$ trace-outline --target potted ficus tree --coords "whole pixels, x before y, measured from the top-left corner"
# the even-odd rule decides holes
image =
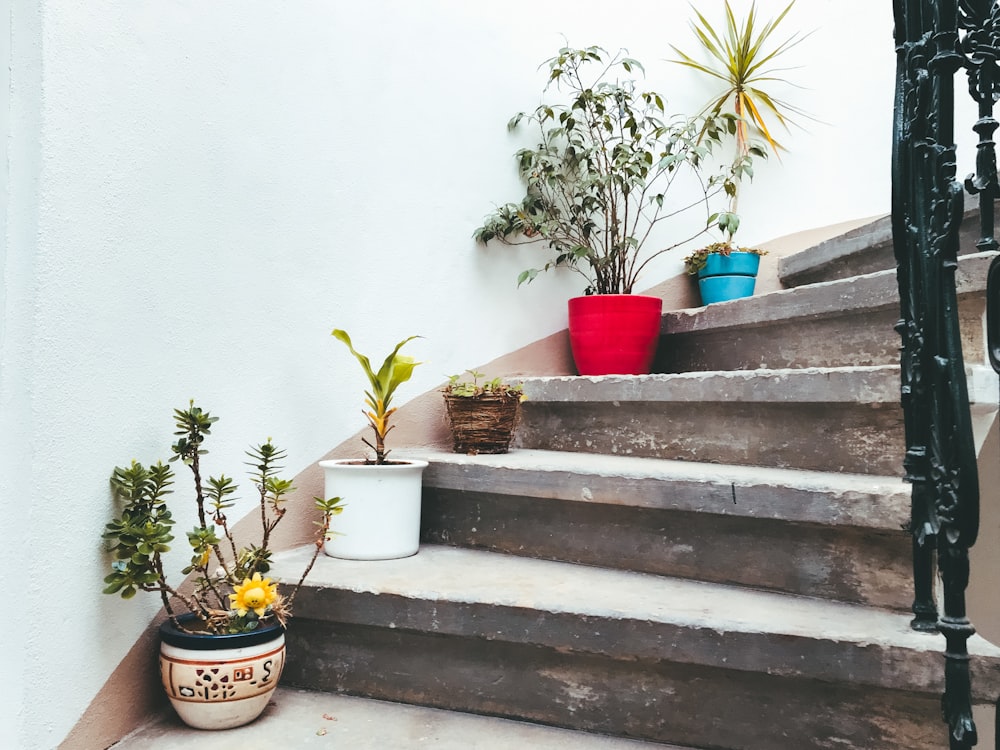
[[[464,379],[458,374],[451,376],[443,391],[453,442],[453,452],[469,454],[502,454],[508,451],[518,419],[520,406],[524,397],[522,385],[504,383],[501,378],[485,379],[484,373],[469,369],[470,379]]]
[[[270,535],[286,513],[286,497],[294,488],[291,480],[278,477],[285,454],[269,440],[247,451],[252,481],[257,493],[261,524],[258,542],[239,546],[227,517],[238,486],[226,475],[203,477],[206,438],[217,419],[191,402],[187,409],[175,409],[176,438],[169,461],[180,461],[191,470],[198,523],[187,535],[192,555],[189,564],[180,572],[191,577],[185,585],[176,587],[168,580],[165,557],[173,541],[174,518],[166,502],[175,476],[171,467],[160,462],[146,466],[137,461],[114,469],[110,484],[122,507],[120,515],[107,524],[104,535],[115,558],[103,592],[130,599],[140,591],[158,594],[169,617],[160,627],[160,668],[163,685],[175,710],[185,723],[201,729],[225,729],[249,723],[263,711],[278,682],[284,662],[284,627],[297,591],[308,574],[330,530],[331,518],[341,511],[340,498],[315,499],[320,516],[315,551],[291,594],[286,598],[266,575],[271,563]]]
[[[569,300],[569,331],[574,360],[581,375],[648,373],[659,337],[662,300],[632,293],[638,280],[653,259],[703,234],[715,221],[708,208],[710,197],[719,193],[732,178],[728,166],[709,173],[707,155],[723,136],[735,131],[736,119],[728,114],[696,118],[668,115],[662,95],[641,89],[634,76],[644,72],[643,65],[621,52],[614,56],[597,46],[582,49],[564,48],[547,62],[549,73],[546,93],[562,100],[542,103],[532,113],[519,113],[508,123],[511,131],[527,124],[537,128],[538,144],[516,152],[518,170],[527,188],[522,201],[499,206],[473,234],[482,243],[493,240],[512,245],[538,243],[550,251],[546,263],[520,273],[518,284],[530,282],[542,271],[562,267],[580,274],[586,282],[584,295]],[[665,244],[656,230],[689,210],[704,210],[704,217]]]
[[[391,418],[397,409],[390,405],[398,386],[410,379],[418,363],[411,357],[400,354],[400,349],[417,336],[401,340],[386,357],[378,370],[374,370],[368,357],[356,351],[346,330],[334,329],[331,335],[346,345],[361,366],[369,382],[370,390],[366,390],[364,414],[372,431],[373,443],[363,436],[362,441],[374,453],[366,458],[320,461],[324,471],[326,492],[336,492],[347,500],[336,531],[325,543],[324,551],[332,557],[361,560],[377,560],[407,557],[417,553],[419,548],[422,472],[428,465],[427,461],[390,459],[385,438],[393,428]]]
[[[795,4],[792,0],[777,17],[760,24],[754,2],[745,18],[738,19],[726,0],[724,28],[718,32],[700,11],[695,10],[696,19],[691,25],[703,53],[703,62],[671,45],[680,59],[672,61],[693,69],[706,78],[707,84],[718,87],[702,110],[710,119],[730,110],[735,117],[733,178],[727,186],[728,210],[719,214],[716,223],[725,238],[687,256],[684,261],[687,273],[697,276],[703,303],[708,304],[752,295],[763,249],[738,247],[733,237],[740,225],[738,210],[740,194],[744,181],[753,178],[751,157],[766,157],[770,151],[778,157],[784,148],[774,137],[769,123],[772,118],[787,130],[796,116],[809,117],[801,109],[775,96],[772,86],[788,82],[777,74],[782,69],[774,67],[778,58],[803,40],[806,36],[795,34],[775,44],[770,44],[772,36]]]

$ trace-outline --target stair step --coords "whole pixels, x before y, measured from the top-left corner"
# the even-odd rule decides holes
[[[497,718],[341,695],[279,687],[260,720],[248,725],[223,732],[207,732],[186,727],[172,716],[151,723],[113,745],[111,750],[222,750],[266,748],[282,749],[312,747],[342,748],[346,750],[512,750],[519,747],[536,750],[694,750],[677,746],[617,738]]]
[[[908,560],[911,541],[901,528],[909,517],[910,487],[897,478],[699,463],[624,456],[605,456],[524,449],[501,455],[468,456],[449,453],[422,453],[415,455],[431,463],[424,474],[423,539],[431,542],[782,591],[908,610],[912,602],[912,576]]]
[[[879,475],[900,476],[904,444],[898,365],[826,368],[766,369],[625,376],[525,378],[521,421],[515,437],[516,447],[560,451],[571,451]],[[996,374],[984,366],[968,367],[970,401],[995,407],[997,400]]]
[[[895,268],[892,241],[891,216],[883,216],[871,222],[779,260],[778,267],[779,278],[784,286],[791,287],[861,275]]]
[[[842,279],[887,269],[894,269],[896,264],[892,244],[891,216],[884,216],[872,222],[780,260],[779,265],[779,276],[784,286],[790,287],[837,279]],[[964,215],[960,230],[960,253],[976,253],[976,243],[981,236],[979,202],[977,197],[966,194]]]
[[[902,414],[899,404],[899,371],[897,366],[755,370],[626,376],[527,378],[524,382],[525,401],[516,438],[517,447],[841,472],[900,476],[904,446]]]
[[[898,364],[900,339],[894,327],[900,316],[895,268],[871,274],[804,286],[700,308],[670,311],[663,314],[662,334],[654,367],[655,372],[673,373],[717,370]],[[959,297],[959,313],[965,361],[969,364],[986,363],[983,336],[986,272],[996,252],[983,252],[960,257],[956,279]]]
[[[910,631],[906,615],[868,607],[473,550],[424,545],[418,555],[399,561],[361,562],[320,558],[296,602],[297,617],[291,622],[285,684],[460,710],[481,712],[642,739],[715,747],[745,747],[746,727],[754,726],[754,748],[891,746],[918,749],[940,747],[941,729],[936,709],[943,684],[942,637]],[[968,641],[977,674],[973,683],[979,703],[1000,692],[1000,650],[977,636]],[[311,546],[277,556],[272,574],[294,581]],[[779,705],[781,720],[759,721]],[[815,743],[820,733],[828,744]]]

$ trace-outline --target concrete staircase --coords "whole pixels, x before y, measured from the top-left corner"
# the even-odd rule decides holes
[[[910,631],[909,537],[901,529],[907,520],[909,489],[900,479],[903,446],[899,385],[895,270],[871,268],[885,239],[885,220],[787,260],[784,291],[699,309],[666,312],[655,376],[529,379],[517,447],[507,456],[420,455],[432,463],[425,476],[423,547],[415,558],[372,563],[321,559],[297,598],[284,685],[504,717],[655,743],[725,749],[858,748],[938,749],[948,745],[939,707],[943,683],[943,637]],[[996,409],[996,379],[984,369],[982,322],[987,254],[970,254],[959,263],[959,287],[972,399],[983,408]],[[970,640],[977,701],[992,702],[1000,693],[1000,649],[977,636]],[[275,569],[293,578],[309,549],[282,554]]]

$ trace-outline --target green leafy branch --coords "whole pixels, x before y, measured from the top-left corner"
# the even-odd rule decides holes
[[[587,293],[630,293],[643,269],[656,257],[705,233],[713,223],[708,203],[733,183],[732,167],[706,170],[707,159],[723,136],[735,133],[737,121],[732,115],[699,118],[667,117],[663,97],[656,92],[639,90],[634,79],[610,80],[619,68],[626,74],[643,71],[641,64],[621,52],[613,56],[601,47],[566,48],[547,61],[550,73],[547,86],[563,94],[569,101],[543,104],[530,113],[518,113],[507,125],[512,130],[532,122],[540,132],[537,146],[519,150],[515,156],[527,193],[519,203],[508,203],[497,208],[472,235],[482,244],[494,240],[510,245],[545,243],[554,255],[540,268],[529,268],[519,275],[518,284],[530,282],[546,270],[563,267],[582,275],[587,281]],[[642,256],[641,252],[657,224],[699,207],[705,210],[705,224],[691,235]],[[692,175],[699,192],[690,197],[668,198],[681,175]]]

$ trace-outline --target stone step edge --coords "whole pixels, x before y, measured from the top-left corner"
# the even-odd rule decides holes
[[[665,311],[661,319],[661,336],[716,332],[742,328],[779,325],[790,321],[842,316],[891,308],[898,309],[898,290],[895,268],[848,278],[810,284],[702,307]],[[959,256],[956,283],[959,297],[985,292],[987,270],[996,252],[982,252]]]
[[[680,579],[435,545],[423,545],[417,555],[400,560],[374,561],[335,560],[321,555],[296,601],[296,615],[308,619],[544,647],[617,659],[664,661],[833,682],[842,681],[891,689],[936,693],[943,689],[943,636],[911,631],[907,615],[869,607]],[[974,687],[978,700],[990,701],[1000,692],[1000,648],[975,635],[968,643],[974,666]],[[313,549],[311,545],[276,555],[270,574],[281,581],[294,582]]]
[[[900,369],[898,365],[867,365],[863,366],[711,371],[643,375],[567,376],[532,377],[507,380],[522,384],[526,401],[543,403],[562,402],[610,403],[621,402],[686,403],[693,402],[779,404],[898,404],[900,400]],[[986,365],[966,365],[970,404],[995,405],[1000,397],[996,373]]]
[[[825,240],[779,260],[778,271],[779,278],[788,286],[795,286],[797,278],[813,276],[827,267],[847,260],[852,256],[875,249],[891,247],[893,241],[891,214],[886,214],[860,226],[856,227],[841,235]],[[965,193],[962,223],[978,220],[980,214],[980,197]]]
[[[897,532],[908,516],[911,487],[896,477],[719,464],[626,456],[609,456],[531,449],[513,449],[507,454],[470,456],[444,452],[410,451],[399,455],[427,460],[430,464],[423,477],[424,487],[601,505],[697,513],[790,523],[801,523]]]
[[[855,228],[841,235],[825,240],[779,260],[778,267],[778,275],[783,284],[795,287],[797,278],[811,275],[834,263],[840,262],[856,254],[891,244],[892,240],[892,231],[891,216],[887,215],[879,217],[868,223]]]

